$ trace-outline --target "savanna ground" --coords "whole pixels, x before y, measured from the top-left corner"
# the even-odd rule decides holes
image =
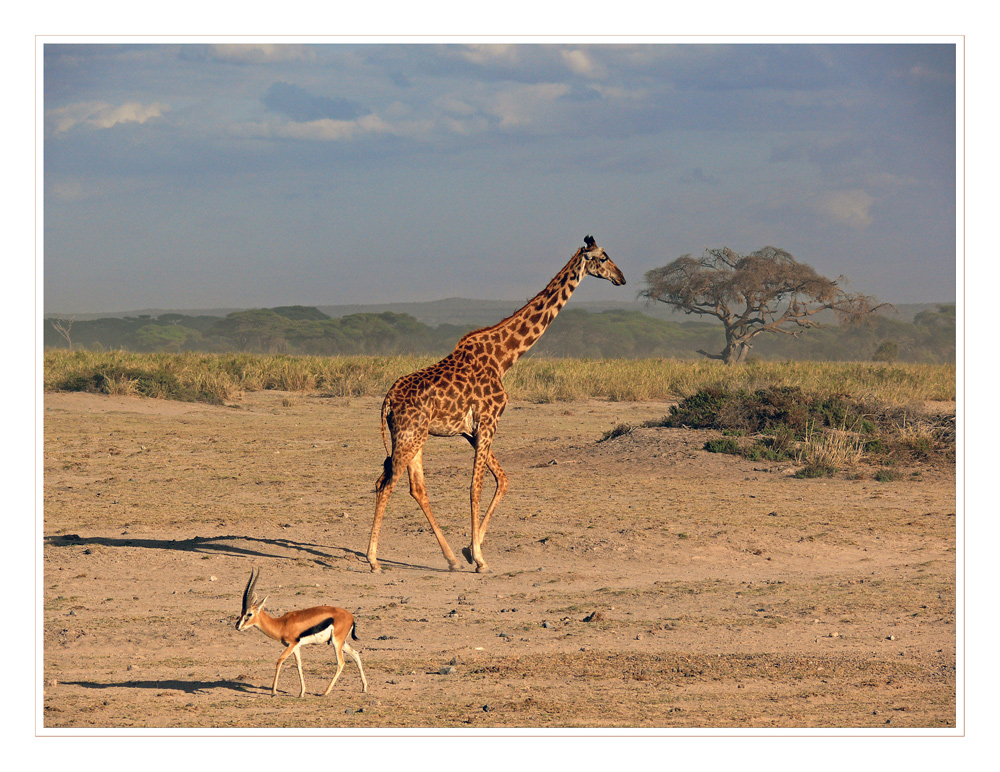
[[[661,418],[669,406],[664,400],[621,402],[587,399],[542,404],[512,399],[494,448],[512,483],[483,545],[492,573],[451,572],[404,481],[392,495],[379,547],[384,574],[371,574],[364,559],[374,506],[373,484],[385,456],[378,430],[379,397],[260,391],[227,406],[99,394],[47,392],[44,396],[44,728],[618,728],[953,728],[956,724],[956,478],[953,464],[916,463],[895,481],[878,482],[869,475],[795,480],[791,463],[752,461],[702,450],[711,430],[645,428],[599,443],[610,427]],[[299,700],[295,662],[285,663],[276,698],[269,691],[280,646],[255,630],[239,633],[234,628],[251,565],[262,569],[258,590],[273,613],[327,603],[355,613],[360,651],[370,688],[365,695],[351,659],[330,696],[320,697],[336,667],[333,649],[316,645],[303,650],[307,697]],[[430,501],[456,553],[468,542],[471,450],[464,440],[431,440],[424,455]]]

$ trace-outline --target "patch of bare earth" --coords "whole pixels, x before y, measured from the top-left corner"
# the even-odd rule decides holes
[[[956,719],[955,469],[914,465],[901,483],[859,479],[793,480],[791,467],[708,453],[700,449],[712,432],[645,428],[606,442],[596,442],[611,426],[662,417],[665,403],[516,403],[507,408],[494,449],[512,484],[484,543],[491,574],[451,573],[405,483],[392,496],[380,543],[381,575],[371,574],[364,559],[374,506],[373,486],[384,456],[378,425],[380,400],[273,393],[251,394],[235,408],[77,394],[44,395],[44,723],[46,728],[161,727],[954,727]],[[299,700],[294,661],[285,665],[276,698],[269,690],[280,646],[256,631],[234,630],[243,587],[253,564],[262,569],[258,588],[273,612],[331,603],[353,611],[370,690],[366,695],[350,658],[331,696],[321,697],[337,662],[329,646],[303,649],[308,697]],[[471,452],[463,440],[431,440],[424,455],[430,500],[456,553],[468,542]]]

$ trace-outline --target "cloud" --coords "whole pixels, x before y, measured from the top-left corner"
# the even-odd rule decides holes
[[[366,135],[388,134],[401,133],[393,130],[391,126],[376,115],[366,115],[354,120],[341,120],[327,118],[304,122],[278,121],[243,124],[233,128],[234,133],[242,136],[266,139],[280,139],[306,141],[338,141],[351,140]]]
[[[107,129],[123,123],[136,123],[143,124],[152,119],[159,118],[170,109],[167,105],[156,103],[144,105],[137,102],[130,102],[117,106],[98,101],[78,103],[50,110],[45,114],[50,127],[54,134],[65,133],[77,126],[92,129]]]
[[[471,44],[447,49],[463,61],[482,66],[509,65],[515,64],[519,58],[519,46],[507,44],[485,44],[481,45]]]
[[[96,190],[89,186],[79,179],[66,180],[58,181],[46,184],[47,194],[54,199],[66,202],[77,202],[85,200],[97,194]]]
[[[581,49],[570,49],[560,51],[563,60],[567,67],[575,74],[587,77],[602,77],[605,73],[605,68],[597,63],[594,58],[588,52]]]
[[[198,47],[205,57],[217,61],[240,65],[280,63],[302,61],[314,61],[316,57],[316,51],[314,47],[303,45],[271,44],[224,44]]]
[[[681,183],[687,185],[697,184],[712,185],[720,185],[721,179],[716,175],[711,173],[707,173],[700,167],[695,167],[682,174],[680,178]]]
[[[488,103],[483,106],[484,110],[499,120],[501,127],[508,128],[517,128],[536,124],[547,117],[551,118],[558,99],[571,91],[570,86],[563,84],[547,83],[534,85],[521,85],[494,94]]]
[[[369,112],[360,104],[348,99],[327,97],[313,94],[298,86],[284,82],[276,82],[271,85],[261,100],[267,109],[281,114],[295,121],[309,122],[322,119],[353,120]]]
[[[830,192],[820,197],[816,207],[819,212],[836,222],[855,229],[861,229],[871,225],[874,221],[870,210],[875,201],[873,197],[863,190],[847,190]]]

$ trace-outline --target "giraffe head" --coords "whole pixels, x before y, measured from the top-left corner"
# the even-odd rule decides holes
[[[626,281],[623,274],[606,253],[604,249],[598,246],[592,236],[588,235],[584,238],[585,246],[581,250],[584,260],[584,269],[586,274],[605,279],[617,286],[624,285]]]

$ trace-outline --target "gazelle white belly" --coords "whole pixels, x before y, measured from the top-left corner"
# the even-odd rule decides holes
[[[304,636],[299,639],[299,644],[304,645],[325,643],[329,644],[332,640],[334,633],[334,626],[331,619],[331,624],[323,630],[310,635]]]

